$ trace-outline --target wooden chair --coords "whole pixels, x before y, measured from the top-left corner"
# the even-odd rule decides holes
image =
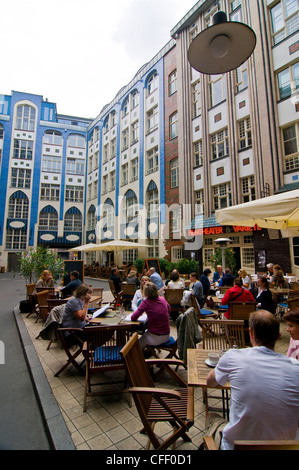
[[[298,291],[299,289],[299,282],[291,282],[290,285],[291,285],[291,289],[296,290]]]
[[[106,326],[85,327],[86,341],[84,348],[84,355],[86,358],[86,368],[83,410],[85,413],[87,405],[87,396],[94,395],[108,394],[128,392],[126,385],[126,378],[122,381],[124,385],[123,389],[118,387],[103,389],[103,385],[112,384],[111,380],[102,382],[91,382],[91,376],[100,373],[102,374],[109,371],[113,371],[126,370],[120,352],[121,348],[126,344],[130,337],[131,333],[131,325],[125,324],[118,324],[116,325]],[[91,388],[99,385],[102,387],[96,391],[92,391]],[[113,381],[114,385],[120,381]]]
[[[299,441],[288,440],[258,441],[243,441],[237,440],[239,441],[234,441],[234,450],[299,450]],[[203,438],[204,442],[204,446],[206,450],[219,450],[216,445],[214,440],[212,436],[206,436]]]
[[[64,371],[68,366],[73,365],[82,376],[84,372],[81,366],[85,360],[84,357],[79,365],[76,360],[83,352],[84,342],[80,336],[82,335],[84,330],[79,328],[58,328],[57,332],[59,336],[62,347],[66,353],[67,359],[66,363],[62,366],[54,376],[58,377],[62,371]]]
[[[116,305],[121,305],[122,303],[122,299],[123,291],[117,292],[113,281],[109,279],[108,281],[110,289],[111,292],[114,298],[112,302],[110,303],[112,308],[114,308],[115,311],[116,309]]]
[[[34,293],[36,284],[34,283],[32,284],[27,284],[26,287],[27,296],[29,301],[30,301],[31,307],[31,311],[32,312],[28,313],[27,318],[33,313],[35,312],[35,308],[36,300],[35,295]]]
[[[249,328],[248,323],[249,317],[252,312],[256,311],[257,303],[258,302],[243,302],[233,301],[230,305],[230,319],[233,320],[244,320],[244,326],[245,342],[246,344],[250,344],[249,333]]]
[[[36,293],[45,292],[43,291],[48,291],[48,298],[54,298],[52,299],[56,298],[55,293],[55,287],[50,287],[46,288],[40,287],[41,288],[36,288]]]
[[[202,328],[202,339],[203,337],[202,345],[203,349],[214,350],[218,352],[221,350],[226,350],[231,348],[235,345],[239,348],[245,348],[244,320],[217,320],[209,318],[210,319],[201,319],[200,324]],[[224,417],[229,416],[229,396],[227,390],[221,390],[221,396],[213,394],[215,393],[208,394],[207,389],[203,389],[203,401],[206,407],[206,414],[209,411],[222,411]],[[222,408],[213,407],[209,407],[208,399],[222,399]]]
[[[42,318],[43,322],[46,318],[51,309],[48,304],[49,292],[48,290],[44,290],[36,293],[37,307],[36,306],[37,316],[35,323],[36,322],[41,318]]]
[[[182,308],[181,303],[181,301],[183,297],[183,293],[185,289],[181,289],[167,288],[164,292],[166,301],[167,301],[171,308],[170,316],[175,320],[177,317],[179,313]]]
[[[230,349],[235,345],[239,348],[245,348],[244,324],[244,320],[223,320],[205,319],[201,319],[200,323],[202,330],[202,336],[203,340],[202,343],[203,349],[222,350]]]
[[[197,314],[198,319],[199,323],[201,319],[208,318],[218,318],[219,315],[211,310],[204,309],[200,309],[199,303],[194,295],[190,295],[191,305],[195,310]]]
[[[194,391],[193,387],[186,387],[178,390],[174,390],[159,388],[155,388],[152,377],[146,364],[151,364],[157,360],[145,361],[144,356],[139,342],[137,333],[134,333],[128,342],[123,348],[121,352],[126,368],[130,386],[129,390],[133,397],[141,420],[143,424],[143,428],[142,432],[146,433],[149,439],[147,450],[152,445],[157,450],[164,450],[173,444],[180,437],[189,442],[191,441],[187,433],[194,423]],[[162,442],[157,435],[154,428],[157,422],[169,422],[173,429],[173,433]],[[174,363],[178,361],[173,360],[166,360]]]
[[[122,302],[131,304],[135,294],[135,287],[133,284],[123,283],[121,285],[122,293],[123,291],[122,298]]]
[[[165,343],[155,346],[147,345],[146,349],[154,358],[158,359],[162,358],[158,354],[158,352],[165,351],[168,353],[165,357],[165,359],[172,359],[174,358],[181,362],[178,364],[174,371],[168,364],[160,364],[162,365],[157,364],[158,368],[158,372],[152,372],[152,376],[154,380],[157,380],[163,371],[167,371],[175,380],[179,385],[184,387],[187,385],[183,379],[177,374],[178,367],[180,365],[187,369],[187,368],[183,361],[181,361],[177,354],[178,345],[176,340],[172,337],[170,337],[169,341]]]
[[[53,307],[61,305],[66,304],[68,300],[66,299],[56,299],[48,298],[47,301],[48,306],[52,309]]]

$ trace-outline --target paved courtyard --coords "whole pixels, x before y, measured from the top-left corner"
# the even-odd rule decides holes
[[[122,394],[95,396],[88,397],[87,411],[83,414],[84,377],[79,374],[73,366],[69,367],[56,378],[54,375],[65,362],[66,355],[58,343],[53,343],[47,351],[48,341],[40,339],[36,339],[42,327],[42,321],[35,322],[36,318],[34,314],[28,318],[23,314],[23,319],[46,376],[60,409],[76,449],[81,450],[140,450],[145,449],[147,437],[140,433],[142,426],[134,402],[130,408],[128,401],[128,394]],[[205,409],[202,399],[202,393],[200,389],[195,389],[195,423],[188,433],[192,440],[190,444],[180,439],[176,442],[176,450],[197,450],[203,439],[205,427]],[[276,350],[285,354],[288,348],[289,338],[285,324],[281,322],[282,339],[278,342]],[[171,388],[178,387],[167,374],[163,374],[156,385]],[[157,429],[161,438],[172,432],[169,424],[161,424]],[[112,300],[110,292],[104,290],[104,301]],[[176,338],[176,330],[174,322],[171,326],[171,334]],[[179,373],[186,380],[186,369],[180,368]],[[111,376],[115,377],[115,371]],[[120,375],[125,373],[119,371]]]

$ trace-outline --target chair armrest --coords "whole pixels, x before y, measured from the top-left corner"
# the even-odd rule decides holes
[[[150,393],[154,395],[158,395],[160,397],[165,396],[165,397],[181,399],[181,395],[180,392],[179,392],[172,390],[162,388],[144,387],[130,387],[128,392],[139,394],[146,394]]]
[[[204,441],[204,445],[207,451],[208,450],[219,450],[216,445],[214,440],[212,436],[204,436],[203,441]]]
[[[70,331],[68,332],[75,331],[75,332],[78,331],[82,332],[85,331],[81,328],[80,328],[64,327],[66,328],[61,327],[63,328],[58,328],[57,331]]]
[[[174,365],[184,365],[184,362],[180,360],[175,359],[159,358],[155,358],[151,359],[146,359],[145,361],[147,365],[157,365],[161,364]]]

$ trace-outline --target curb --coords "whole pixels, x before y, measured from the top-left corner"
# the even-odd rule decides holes
[[[20,312],[18,307],[15,307],[13,312],[24,352],[24,354],[40,408],[45,426],[50,439],[50,443],[53,450],[76,450],[75,446],[71,438],[69,431],[63,418],[60,409],[54,396],[43,369]]]

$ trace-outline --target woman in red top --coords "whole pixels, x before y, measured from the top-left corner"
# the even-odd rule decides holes
[[[231,301],[244,302],[254,302],[255,300],[253,296],[249,290],[245,289],[244,290],[242,278],[239,277],[234,280],[234,287],[231,288],[227,290],[221,302],[222,305],[229,305]],[[230,319],[230,306],[226,312],[225,312],[224,316],[228,319]]]

